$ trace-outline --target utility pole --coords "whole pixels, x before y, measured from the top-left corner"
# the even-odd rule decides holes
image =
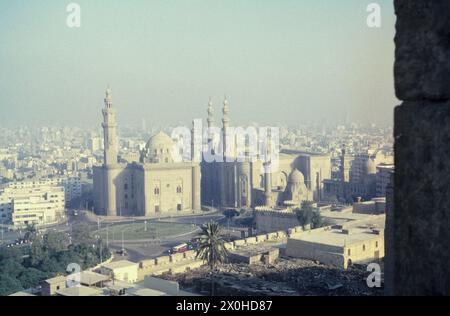
[[[124,252],[124,232],[122,229],[122,255]]]

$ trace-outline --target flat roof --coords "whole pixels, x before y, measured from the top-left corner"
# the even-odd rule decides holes
[[[138,266],[138,263],[133,262],[126,260],[121,260],[119,261],[111,262],[103,265],[101,266],[110,269],[124,268],[125,267]]]
[[[379,235],[374,234],[371,230],[367,229],[355,229],[349,234],[345,234],[340,230],[336,229],[332,229],[328,231],[306,233],[299,236],[291,239],[299,240],[326,245],[333,246],[342,247],[350,245],[354,243],[358,243],[369,240],[374,239],[379,237]]]
[[[126,290],[126,293],[136,296],[167,296],[167,293],[157,290],[148,288],[140,287],[135,287]]]
[[[96,284],[100,282],[108,281],[110,279],[108,276],[93,272],[89,271],[84,271],[80,273],[80,282],[81,284],[92,285]]]
[[[76,286],[78,287],[73,287],[61,289],[55,292],[59,295],[64,296],[99,296],[103,294],[103,291],[99,289],[83,286]]]
[[[46,283],[52,284],[61,283],[66,281],[66,276],[58,276],[45,280]]]
[[[9,295],[10,296],[35,296],[37,295],[24,291],[20,291]]]

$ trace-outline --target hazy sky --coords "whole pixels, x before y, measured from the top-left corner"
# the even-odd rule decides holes
[[[395,19],[392,1],[336,0],[163,0],[77,0],[81,7],[81,29],[72,29],[66,26],[66,7],[71,1],[51,1],[1,0],[0,5],[0,124],[62,124],[99,127],[105,87],[110,83],[120,123],[140,125],[144,117],[148,125],[176,124],[205,116],[209,95],[213,98],[218,123],[224,94],[229,98],[232,124],[244,124],[248,122],[297,124],[312,121],[317,122],[349,119],[358,122],[391,123],[393,108],[398,102],[394,96],[392,68],[394,52],[393,40]],[[382,6],[382,28],[368,28],[366,6],[375,1]]]

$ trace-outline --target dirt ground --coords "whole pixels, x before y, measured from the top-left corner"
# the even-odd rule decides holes
[[[219,296],[245,296],[249,295],[262,296],[376,296],[383,295],[383,288],[371,288],[367,286],[366,280],[370,273],[366,271],[366,266],[356,265],[345,271],[332,266],[328,266],[314,261],[298,259],[279,259],[275,264],[267,265],[226,264],[219,267],[214,275],[214,295]],[[179,282],[182,289],[205,295],[210,295],[212,282],[208,268],[203,268],[177,275],[164,275],[163,278]]]

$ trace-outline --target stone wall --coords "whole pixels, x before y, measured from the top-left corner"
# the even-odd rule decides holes
[[[155,276],[170,272],[174,274],[182,273],[190,269],[196,269],[205,264],[202,260],[196,258],[196,250],[191,250],[183,253],[179,253],[168,256],[162,256],[152,259],[143,260],[139,262],[138,276],[138,280],[142,281],[145,277],[153,275]],[[285,231],[279,231],[236,240],[225,244],[226,249],[231,252],[236,249],[242,247],[244,248],[268,242],[283,243],[287,242],[287,238],[303,231],[302,227],[295,227]],[[245,262],[249,264],[253,264],[261,262],[268,263],[273,263],[279,256],[279,249],[273,248],[251,256],[246,256],[234,254],[231,256],[233,261]]]
[[[395,7],[397,18],[395,77],[396,96],[404,102],[395,109],[395,174],[394,205],[393,210],[387,217],[386,240],[386,282],[387,294],[396,295],[450,295],[450,275],[449,271],[450,255],[450,73],[450,0],[395,0]]]

